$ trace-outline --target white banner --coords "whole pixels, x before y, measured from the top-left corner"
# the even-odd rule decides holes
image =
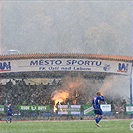
[[[101,108],[103,112],[111,112],[111,104],[101,104]]]
[[[133,112],[133,106],[126,106],[126,111],[129,112]]]
[[[86,59],[71,59],[67,58],[67,59],[54,58],[50,59],[49,58],[47,59],[30,59],[14,60],[10,60],[0,61],[0,73],[17,72],[37,71],[86,71],[99,72],[103,72],[114,73],[119,74],[130,75],[131,71],[131,64],[130,62],[112,61],[104,60]]]
[[[66,115],[67,114],[76,115],[80,115],[81,111],[80,112],[81,106],[82,105],[58,105],[58,114],[64,115],[62,114]]]
[[[130,104],[126,105],[126,112],[129,114],[133,114],[133,104]]]

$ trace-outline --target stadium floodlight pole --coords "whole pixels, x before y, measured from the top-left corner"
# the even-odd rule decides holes
[[[133,62],[132,60],[132,65],[130,78],[130,104],[133,104]]]
[[[130,79],[130,104],[133,104],[133,59],[132,60],[132,65]],[[132,21],[131,19],[132,27],[132,42],[131,53],[133,54],[133,2],[132,4],[131,8],[132,6],[132,12],[131,10],[132,16]],[[133,55],[131,56],[133,57]]]
[[[2,45],[1,47],[2,43],[1,34],[1,30],[2,18],[2,2],[0,0],[0,56],[2,53]]]

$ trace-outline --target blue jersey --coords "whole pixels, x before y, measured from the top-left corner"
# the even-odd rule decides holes
[[[102,96],[95,96],[92,101],[92,103],[94,110],[96,110],[100,109],[100,105],[101,101],[104,101],[104,97]]]
[[[7,111],[7,115],[10,116],[12,116],[12,106],[9,106]]]

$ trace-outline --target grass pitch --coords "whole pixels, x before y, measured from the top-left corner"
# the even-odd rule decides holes
[[[11,123],[1,122],[0,123],[0,133],[133,133],[133,131],[130,130],[130,122],[133,120],[102,120],[100,123],[101,127],[97,127],[94,123],[94,121],[90,120],[81,120],[77,121],[73,120],[74,121],[14,121],[10,124]]]

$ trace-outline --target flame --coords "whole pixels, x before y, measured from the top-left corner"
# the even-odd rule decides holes
[[[62,79],[62,84],[59,90],[55,90],[52,94],[51,96],[53,101],[54,101],[54,112],[57,110],[56,105],[58,104],[60,105],[63,101],[64,103],[66,99],[69,98],[73,101],[74,104],[76,104],[77,100],[76,102],[77,98],[76,100],[77,96],[78,98],[79,92],[78,93],[79,89],[83,88],[84,84],[84,81],[82,77],[81,76],[75,77],[68,76]]]
[[[53,101],[54,99],[54,112],[56,112],[57,108],[56,106],[58,102],[60,105],[61,103],[66,101],[65,100],[69,97],[69,93],[66,91],[57,91],[55,92],[54,93],[54,94],[52,98]]]

